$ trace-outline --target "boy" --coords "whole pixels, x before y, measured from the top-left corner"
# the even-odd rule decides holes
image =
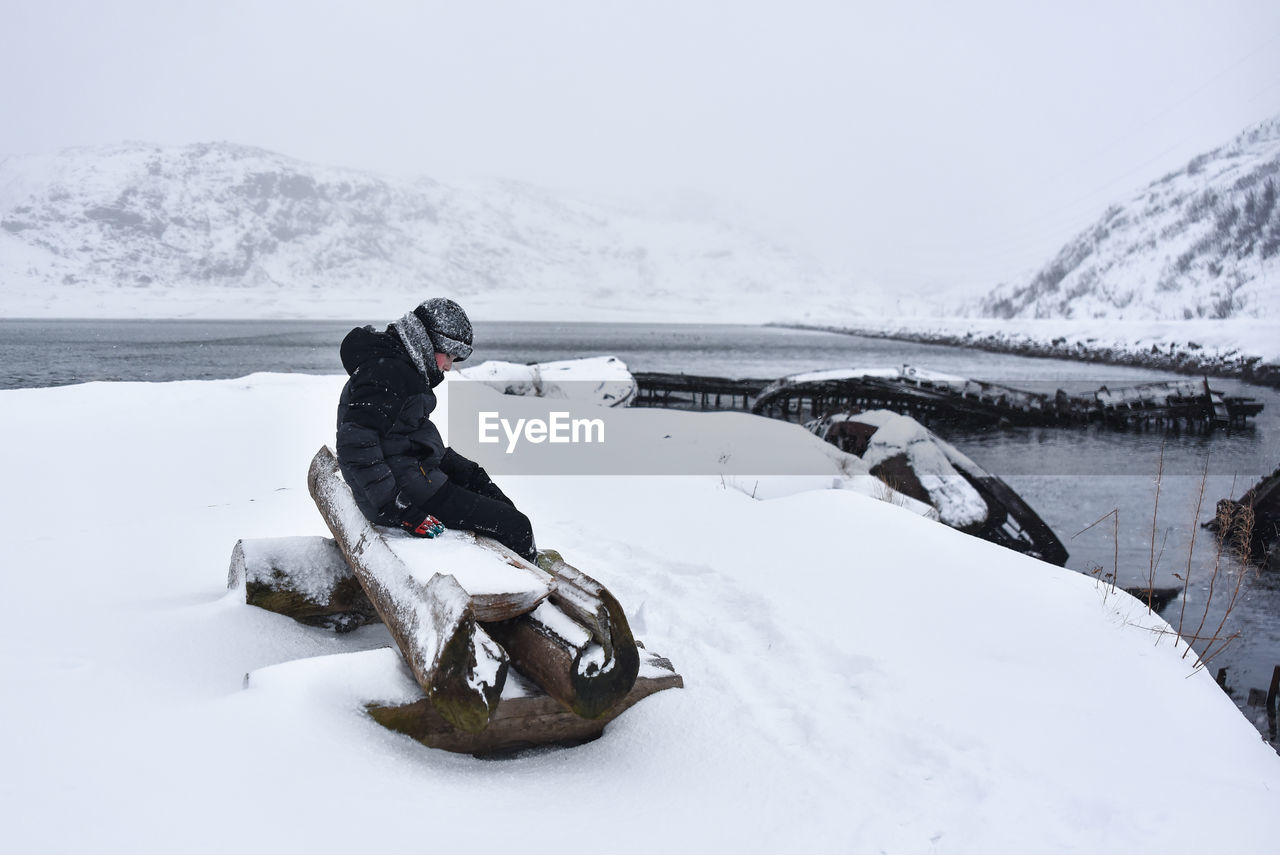
[[[433,389],[445,378],[443,374],[472,353],[472,326],[463,309],[450,299],[432,297],[380,332],[371,326],[353,329],[341,343],[341,359],[350,377],[343,390],[338,408],[337,457],[344,477],[364,515],[375,524],[400,527],[419,537],[434,537],[446,527],[473,531],[496,539],[530,561],[537,560],[531,523],[490,479],[482,467],[446,447],[430,417],[437,404]]]

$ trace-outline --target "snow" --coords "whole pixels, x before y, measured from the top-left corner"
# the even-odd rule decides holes
[[[1025,353],[1069,359],[1082,359],[1167,368],[1181,366],[1233,373],[1253,364],[1280,366],[1280,320],[1240,318],[1226,320],[1194,319],[1181,321],[1149,320],[1038,318],[897,317],[866,318],[849,315],[842,319],[836,316],[814,328]]]
[[[471,848],[484,827],[484,844],[533,852],[561,851],[566,828],[581,840],[606,839],[617,853],[673,851],[1272,853],[1279,833],[1280,758],[1146,608],[1094,580],[1015,554],[850,490],[812,489],[756,500],[714,476],[510,477],[500,483],[535,523],[538,539],[611,587],[649,648],[671,658],[687,685],[649,697],[613,723],[598,742],[489,762],[429,749],[373,723],[363,704],[414,697],[412,681],[379,625],[337,636],[252,607],[224,585],[229,554],[237,539],[326,534],[304,484],[310,458],[332,436],[333,410],[344,378],[261,374],[230,381],[85,385],[0,392],[0,462],[8,608],[0,633],[4,681],[1,819],[12,851],[253,852],[335,849]],[[701,414],[621,411],[653,426],[681,434]],[[781,434],[760,419],[762,442],[803,443],[804,431]],[[653,459],[667,447],[651,438]]]
[[[952,464],[948,457],[951,447],[943,441],[931,436],[928,430],[914,419],[886,410],[873,410],[850,417],[855,421],[877,426],[861,459],[871,469],[897,455],[904,455],[938,513],[941,521],[950,526],[961,528],[983,522],[990,513],[985,501]]]
[[[836,381],[864,377],[896,378],[900,375],[898,369],[870,369],[851,368],[847,369],[833,369],[805,372],[787,376],[776,381],[780,384],[795,384],[802,383]]]
[[[967,378],[903,364],[900,368],[859,368],[833,369],[805,372],[787,376],[778,380],[778,384],[788,384],[835,381],[860,378],[907,379],[964,385],[970,382]]]
[[[476,643],[480,649],[475,656],[476,663],[474,671],[468,674],[468,685],[478,694],[482,694],[490,687],[497,685],[498,674],[506,660],[505,651],[482,629],[476,632]]]
[[[506,394],[534,396],[583,403],[595,403],[611,406],[626,405],[636,394],[636,381],[622,360],[608,355],[527,365],[494,360],[463,368],[455,368],[456,375],[480,382]]]
[[[419,538],[390,529],[381,529],[388,546],[404,563],[412,577],[425,585],[436,572],[452,575],[465,590],[473,596],[535,591],[541,593],[547,591],[547,583],[543,578],[528,570],[511,565],[495,552],[475,547],[474,536],[467,532],[447,531],[442,535],[431,539]]]
[[[616,666],[617,659],[607,656],[603,647],[598,644],[590,644],[582,653],[578,660],[576,670],[579,676],[591,677],[597,674],[610,671]]]
[[[328,601],[338,584],[351,576],[351,571],[335,542],[327,538],[278,537],[248,540],[240,543],[244,559],[243,566],[232,565],[232,570],[244,573],[244,578],[228,576],[228,586],[252,582],[272,583],[272,570],[278,568],[289,568],[289,586],[310,601],[322,603]]]
[[[531,614],[532,619],[536,621],[568,645],[580,649],[586,647],[590,640],[590,633],[579,624],[569,618],[560,610],[544,600]]]

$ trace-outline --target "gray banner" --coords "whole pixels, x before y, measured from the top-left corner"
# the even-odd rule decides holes
[[[492,475],[835,475],[839,472],[838,451],[797,425],[745,414],[724,412],[702,413],[645,408],[615,408],[589,403],[597,383],[559,382],[555,397],[505,396],[482,383],[450,383],[448,413],[448,439],[453,449],[483,465]]]
[[[601,384],[594,381],[561,381],[543,397],[507,395],[481,382],[449,383],[448,436],[451,446],[495,475],[839,475],[842,467],[840,451],[796,423],[727,411],[700,412],[639,407],[615,408],[599,405]],[[1251,428],[1236,432],[1168,432],[1162,429],[1115,431],[1095,425],[1066,425],[1051,427],[942,428],[941,436],[990,473],[999,476],[1113,476],[1156,477],[1163,446],[1165,476],[1202,476],[1207,460],[1209,476],[1231,476],[1244,481],[1261,476],[1255,450],[1258,436]],[[900,445],[921,440],[920,433],[907,431],[896,440]]]

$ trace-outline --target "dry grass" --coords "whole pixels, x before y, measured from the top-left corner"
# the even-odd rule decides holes
[[[1104,568],[1100,565],[1095,565],[1089,572],[1106,584],[1108,593],[1113,594],[1116,587],[1118,576],[1118,557],[1119,508],[1114,508],[1070,538],[1072,539],[1087,532],[1101,523],[1109,517],[1113,519],[1113,542],[1114,548],[1113,567],[1111,573],[1104,573]],[[1147,602],[1150,608],[1150,597]]]
[[[1239,633],[1223,634],[1231,615],[1239,600],[1247,574],[1256,570],[1250,564],[1254,519],[1251,508],[1230,502],[1220,503],[1215,520],[1218,538],[1204,602],[1198,622],[1193,614],[1188,616],[1188,606],[1194,572],[1194,555],[1208,479],[1208,458],[1206,454],[1191,525],[1191,541],[1187,548],[1185,569],[1172,575],[1181,583],[1181,600],[1177,623],[1172,629],[1153,629],[1158,639],[1173,633],[1187,645],[1182,657],[1195,654],[1195,671],[1205,667],[1239,637]],[[1147,607],[1151,612],[1157,571],[1163,554],[1167,531],[1157,552],[1156,541],[1160,497],[1164,473],[1164,449],[1162,445],[1155,486],[1150,537],[1150,555],[1147,579]],[[1113,525],[1114,564],[1109,573],[1099,564],[1090,571],[1104,586],[1108,594],[1114,593],[1118,576],[1120,511],[1116,507],[1072,537],[1079,536],[1111,518]],[[1223,608],[1216,626],[1205,634],[1215,603]],[[1227,599],[1222,602],[1224,587]],[[1226,577],[1233,577],[1224,585]]]
[[[1155,544],[1160,496],[1163,483],[1165,444],[1162,440],[1155,485],[1150,543],[1150,560],[1147,587],[1148,592],[1147,601],[1148,612],[1153,611],[1153,602],[1155,583],[1155,572],[1160,559],[1163,555],[1165,543],[1168,534],[1166,530],[1158,555],[1156,551]]]
[[[876,475],[877,483],[874,497],[879,500],[900,507],[907,507],[911,497],[901,491],[891,478],[881,475]]]
[[[1238,602],[1245,576],[1250,570],[1251,551],[1255,518],[1252,506],[1220,506],[1218,512],[1219,537],[1217,555],[1215,559],[1214,576],[1216,581],[1224,545],[1228,547],[1236,559],[1235,581],[1223,615],[1212,635],[1214,640],[1218,639],[1232,610]],[[1235,633],[1222,640],[1216,650],[1208,647],[1199,660],[1203,666],[1223,651],[1229,642],[1239,636]]]

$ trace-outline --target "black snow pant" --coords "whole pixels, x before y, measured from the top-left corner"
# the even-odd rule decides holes
[[[425,511],[440,520],[447,528],[471,531],[495,539],[531,562],[536,560],[536,551],[531,523],[523,513],[507,503],[486,497],[447,481],[426,504]]]

